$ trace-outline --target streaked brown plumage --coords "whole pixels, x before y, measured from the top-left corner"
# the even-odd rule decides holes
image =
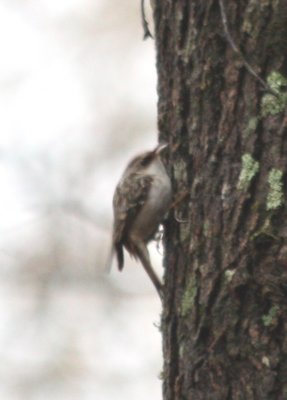
[[[169,207],[171,202],[171,183],[164,166],[160,158],[160,153],[167,145],[159,145],[152,151],[144,153],[135,158],[130,162],[125,170],[121,179],[116,188],[113,200],[114,217],[113,240],[113,249],[116,253],[119,270],[122,270],[124,265],[124,247],[134,257],[140,260],[156,288],[160,296],[162,296],[162,285],[152,267],[147,247],[148,242],[153,238]]]

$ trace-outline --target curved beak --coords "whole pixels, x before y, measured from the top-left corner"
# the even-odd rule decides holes
[[[167,146],[168,148],[168,144],[163,142],[163,143],[158,144],[158,145],[155,149],[154,151],[156,155],[159,155]]]

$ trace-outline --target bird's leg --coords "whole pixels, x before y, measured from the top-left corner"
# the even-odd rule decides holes
[[[179,223],[187,223],[187,220],[185,220],[181,218],[178,217],[177,206],[188,196],[189,192],[186,190],[182,192],[181,192],[173,202],[170,207],[170,209],[174,209],[174,216],[175,220]]]
[[[133,243],[135,247],[137,255],[141,262],[144,268],[154,285],[158,293],[161,300],[163,299],[163,291],[162,284],[160,281],[151,264],[149,255],[148,250],[144,242],[137,239],[132,242]]]
[[[176,208],[178,204],[179,204],[188,196],[189,192],[188,190],[184,190],[184,191],[178,194],[176,198],[172,203],[170,206],[170,209]]]

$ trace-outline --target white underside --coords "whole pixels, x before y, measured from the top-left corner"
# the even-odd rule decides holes
[[[146,173],[153,176],[153,181],[147,200],[133,224],[130,233],[131,236],[136,237],[144,241],[147,241],[153,233],[157,230],[158,226],[162,221],[166,212],[167,212],[171,202],[171,182],[161,161],[158,159],[150,165],[147,170]]]

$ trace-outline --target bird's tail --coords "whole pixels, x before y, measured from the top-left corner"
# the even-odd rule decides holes
[[[118,269],[121,271],[123,269],[124,263],[124,253],[122,244],[118,243],[114,245],[115,250],[118,264]]]
[[[117,261],[118,265],[118,269],[121,271],[123,269],[124,263],[124,257],[123,246],[119,243],[115,244],[113,244],[107,260],[106,263],[105,269],[105,273],[110,273],[112,266],[113,256],[114,258],[115,252],[116,254]]]

